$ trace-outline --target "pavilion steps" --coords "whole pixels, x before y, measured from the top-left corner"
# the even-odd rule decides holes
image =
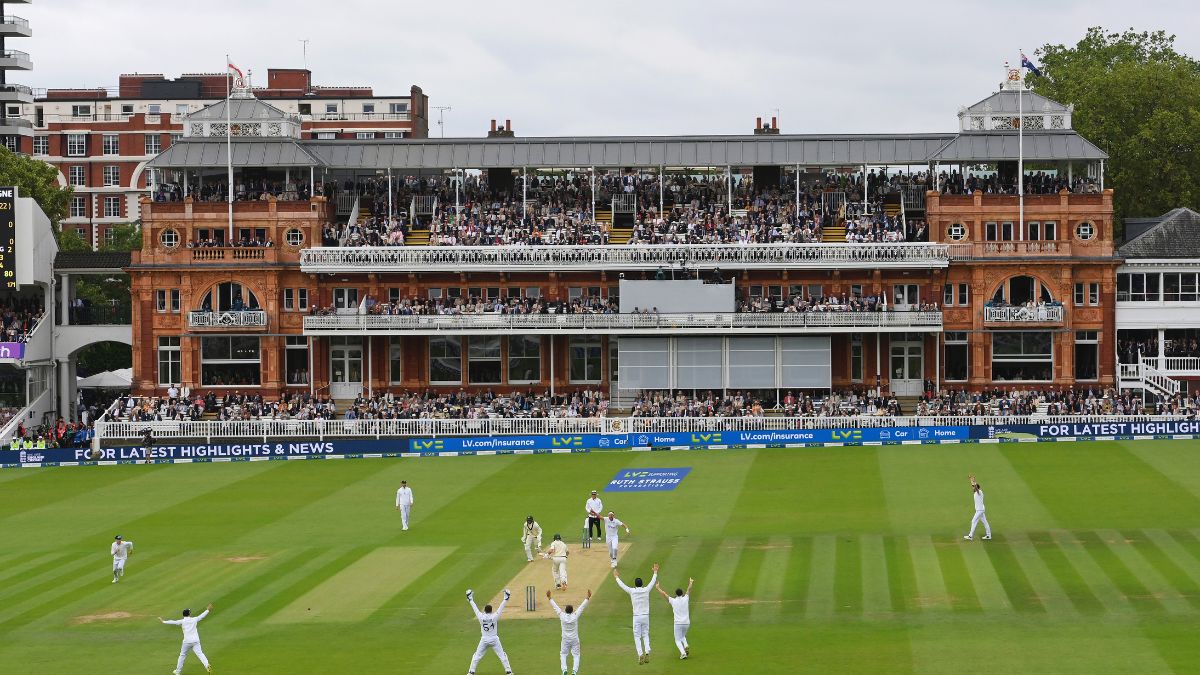
[[[611,209],[597,209],[595,212],[595,220],[599,223],[601,223],[611,227],[613,220],[613,215]]]
[[[428,229],[421,229],[419,230],[410,230],[404,240],[405,246],[429,246],[431,234]]]
[[[822,227],[822,243],[846,243],[847,227],[843,224],[837,225],[828,225]]]
[[[633,232],[633,228],[610,228],[608,234],[608,245],[627,245],[632,236]]]

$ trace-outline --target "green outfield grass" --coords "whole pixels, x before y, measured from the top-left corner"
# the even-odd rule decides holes
[[[670,609],[657,594],[652,605],[653,662],[638,667],[631,639],[629,600],[608,579],[596,588],[593,604],[581,621],[584,673],[727,673],[1198,672],[1200,663],[1200,445],[1196,442],[1139,442],[918,446],[204,464],[3,470],[0,482],[0,673],[171,673],[180,641],[180,630],[155,621],[213,601],[216,611],[199,625],[204,647],[218,673],[465,673],[480,632],[462,594],[470,586],[486,602],[527,564],[516,538],[527,512],[576,546],[586,496],[624,467],[693,467],[674,492],[603,494],[606,503],[634,528],[621,569],[627,580],[661,561],[663,585],[672,589],[694,576],[692,659],[679,661],[672,643]],[[558,621],[502,619],[499,631],[516,673],[558,673]],[[962,541],[973,510],[966,475],[974,471],[985,489],[994,541]],[[124,581],[111,585],[109,543],[117,532],[136,543]],[[416,500],[413,529],[402,533],[392,499],[401,478],[412,484]],[[504,672],[489,652],[478,673]],[[523,588],[515,588],[510,613],[522,612]],[[575,584],[566,598],[577,601],[586,589]],[[203,672],[193,656],[183,672]]]

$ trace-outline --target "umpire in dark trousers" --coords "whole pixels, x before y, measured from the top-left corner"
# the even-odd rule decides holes
[[[593,527],[596,533],[596,538],[603,538],[603,524],[602,520],[603,508],[603,504],[596,490],[593,490],[590,497],[585,504],[585,508],[588,518],[587,535],[590,540],[592,536]]]

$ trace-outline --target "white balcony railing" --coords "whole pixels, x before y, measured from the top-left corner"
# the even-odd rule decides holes
[[[985,307],[985,322],[1012,323],[1063,322],[1064,308],[1060,305],[1038,305],[1033,307],[1021,306],[995,306]]]
[[[190,328],[208,328],[265,327],[267,323],[267,312],[260,310],[231,310],[227,311],[189,311],[188,322]]]
[[[301,251],[301,270],[310,273],[367,272],[473,271],[490,270],[651,270],[683,264],[692,269],[797,268],[937,268],[949,265],[947,245],[932,243],[847,244],[817,244],[728,244],[568,246],[402,247],[309,248]]]
[[[497,314],[493,313],[450,315],[337,315],[304,317],[304,331],[310,334],[358,333],[363,334],[397,333],[420,334],[483,334],[497,332],[547,333],[561,332],[644,333],[659,331],[667,333],[709,332],[724,333],[735,329],[750,332],[808,332],[847,329],[941,330],[943,319],[940,311],[884,312],[829,311],[824,312],[778,313],[616,314]]]

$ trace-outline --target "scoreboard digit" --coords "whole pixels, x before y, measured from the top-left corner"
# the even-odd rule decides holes
[[[16,187],[0,187],[0,275],[3,281],[3,289],[17,289],[15,244],[16,230],[15,213]]]

